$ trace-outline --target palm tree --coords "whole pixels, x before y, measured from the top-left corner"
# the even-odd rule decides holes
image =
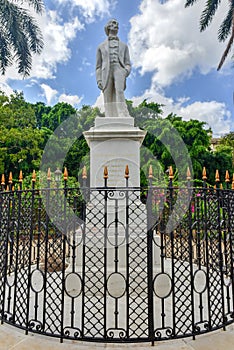
[[[217,70],[220,70],[225,60],[230,52],[232,46],[234,41],[234,0],[229,0],[229,7],[227,11],[227,14],[220,26],[218,32],[218,40],[223,43],[229,36],[229,41],[218,65]],[[200,20],[200,31],[204,30],[208,27],[212,20],[222,0],[207,0],[206,5],[201,15]],[[185,7],[191,6],[198,0],[186,0]]]
[[[25,7],[27,5],[33,8],[35,12],[41,14],[43,11],[44,5],[42,0],[0,0],[0,73],[5,74],[7,68],[16,62],[19,73],[24,77],[29,75],[32,65],[32,53],[40,53],[43,47],[43,41],[42,34],[37,24],[35,19]]]

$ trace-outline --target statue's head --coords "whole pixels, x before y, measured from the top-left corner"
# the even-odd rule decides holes
[[[112,32],[116,32],[117,35],[118,31],[119,25],[117,20],[116,19],[112,19],[110,20],[109,20],[104,29],[105,29],[105,32],[108,37],[109,34],[110,29]]]

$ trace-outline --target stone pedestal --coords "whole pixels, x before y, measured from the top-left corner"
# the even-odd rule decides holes
[[[104,207],[104,197],[103,192],[93,190],[86,208],[86,246],[91,257],[100,256],[100,260],[95,264],[101,269],[103,265],[104,248],[106,248],[106,262],[109,273],[115,271],[117,261],[118,270],[125,274],[127,263],[126,232],[128,232],[128,239],[133,245],[140,246],[142,241],[147,242],[147,219],[145,205],[140,202],[140,190],[128,191],[128,215],[126,212],[126,192],[117,189],[126,187],[125,170],[127,164],[129,168],[129,176],[128,187],[140,188],[140,147],[144,139],[146,132],[134,126],[134,120],[132,117],[118,118],[97,117],[93,128],[83,133],[90,148],[90,187],[95,188],[104,186],[103,172],[106,165],[108,169],[108,176],[107,187],[117,187],[112,196],[108,194],[106,210]],[[96,271],[90,266],[92,259],[85,262],[89,269],[90,273],[95,275]],[[105,231],[104,216],[106,218],[107,238],[105,243],[104,241]]]
[[[129,183],[130,187],[140,187],[140,147],[144,139],[146,132],[134,126],[134,120],[132,117],[120,118],[115,118],[97,117],[95,121],[95,126],[83,133],[90,148],[90,187],[102,187],[104,183],[103,178],[103,171],[105,166],[107,166],[109,175],[108,182],[108,187],[125,187],[125,180],[124,176],[126,164],[128,165],[130,174]]]

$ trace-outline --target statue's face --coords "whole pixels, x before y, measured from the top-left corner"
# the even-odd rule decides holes
[[[112,32],[116,32],[117,34],[118,30],[118,23],[117,21],[113,19],[114,20],[111,20],[108,24],[109,33],[110,31]]]

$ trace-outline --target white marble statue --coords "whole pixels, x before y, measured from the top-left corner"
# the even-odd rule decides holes
[[[121,117],[119,118],[129,117],[124,95],[124,91],[126,87],[126,79],[131,70],[131,66],[129,52],[127,45],[119,40],[117,35],[119,26],[117,20],[112,19],[105,25],[105,31],[108,39],[99,45],[97,50],[96,65],[96,76],[98,87],[102,90],[104,97],[105,117]]]

